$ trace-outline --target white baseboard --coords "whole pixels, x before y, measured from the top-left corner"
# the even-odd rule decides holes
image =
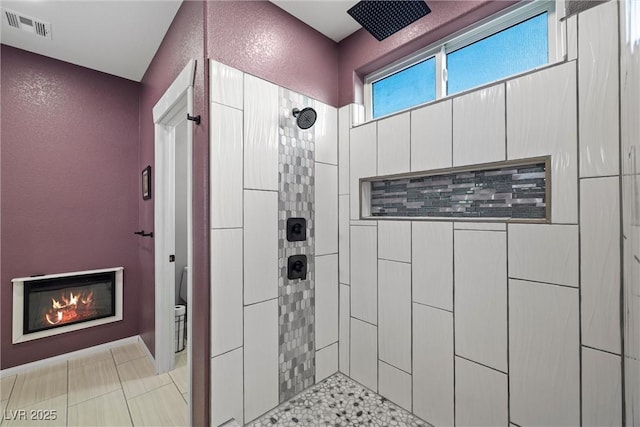
[[[142,346],[145,350],[148,356],[153,360],[149,351],[140,336],[137,335],[126,338],[98,345],[48,358],[6,369],[0,371],[0,378],[2,378],[18,374],[35,369],[52,365],[75,358],[86,356],[128,344],[139,342],[143,344]]]

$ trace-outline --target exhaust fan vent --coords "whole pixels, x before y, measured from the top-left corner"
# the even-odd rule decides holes
[[[7,9],[3,9],[3,14],[9,27],[24,31],[40,37],[51,39],[51,24],[31,17],[29,17]]]

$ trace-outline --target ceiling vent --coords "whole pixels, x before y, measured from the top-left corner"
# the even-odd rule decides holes
[[[36,36],[51,39],[51,24],[7,9],[2,9],[4,23],[10,27],[15,29],[30,33]]]

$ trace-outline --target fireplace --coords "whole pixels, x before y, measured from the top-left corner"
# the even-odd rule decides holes
[[[13,342],[15,343],[44,337],[120,320],[122,319],[122,268],[107,269],[14,279],[13,318]]]

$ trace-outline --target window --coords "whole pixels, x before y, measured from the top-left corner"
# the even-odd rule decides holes
[[[556,60],[556,33],[562,30],[561,25],[556,19],[555,2],[551,0],[539,0],[514,6],[499,16],[480,23],[474,28],[454,35],[365,78],[365,99],[368,118],[374,119],[413,107],[440,98],[480,86],[545,65]]]
[[[431,57],[410,67],[377,81],[372,84],[373,110],[372,114],[374,118],[386,115],[424,103],[436,99],[435,57]]]
[[[483,39],[446,54],[447,72],[447,94],[453,94],[516,74],[523,72],[548,63],[548,32],[547,27],[548,17],[546,12]]]

